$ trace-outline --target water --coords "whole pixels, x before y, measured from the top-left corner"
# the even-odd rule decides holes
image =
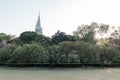
[[[120,68],[103,68],[105,69],[99,68],[86,68],[88,69],[82,68],[58,68],[49,70],[48,68],[14,68],[4,67],[0,67],[0,80],[120,80]]]

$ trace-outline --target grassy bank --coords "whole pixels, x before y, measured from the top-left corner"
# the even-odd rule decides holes
[[[22,68],[6,67],[0,67],[0,80],[120,80],[120,75],[119,77],[120,72],[120,68],[89,68],[91,67],[87,68],[57,68],[53,69],[45,68]]]

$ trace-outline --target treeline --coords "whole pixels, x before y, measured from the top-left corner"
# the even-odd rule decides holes
[[[63,67],[69,64],[69,66],[105,66],[109,65],[110,66],[115,65],[120,66],[120,51],[119,46],[120,48],[119,39],[120,39],[119,34],[120,29],[119,27],[110,34],[106,38],[101,37],[107,34],[108,35],[110,29],[109,25],[103,24],[92,23],[89,25],[82,25],[78,27],[76,31],[73,32],[73,35],[67,35],[66,33],[58,31],[50,38],[43,35],[38,35],[38,34],[34,32],[28,31],[21,33],[19,37],[16,37],[18,38],[2,33],[0,35],[0,63],[1,65],[20,66],[43,66],[52,67],[61,66],[62,64]],[[99,38],[95,36],[99,34]]]

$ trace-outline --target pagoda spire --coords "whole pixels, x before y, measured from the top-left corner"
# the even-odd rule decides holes
[[[42,29],[40,21],[40,11],[38,17],[38,18],[35,28],[35,32],[39,35],[43,35]]]

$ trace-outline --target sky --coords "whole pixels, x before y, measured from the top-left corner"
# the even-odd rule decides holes
[[[34,31],[38,16],[40,11],[41,26],[43,29],[43,34],[47,36],[51,36],[53,35],[59,30],[66,33],[67,34],[72,34],[74,30],[76,30],[78,26],[79,26],[82,24],[89,24],[92,22],[94,22],[108,24],[111,26],[120,26],[120,0],[0,0],[0,33],[13,34],[11,35],[19,36],[22,32],[27,31]]]

